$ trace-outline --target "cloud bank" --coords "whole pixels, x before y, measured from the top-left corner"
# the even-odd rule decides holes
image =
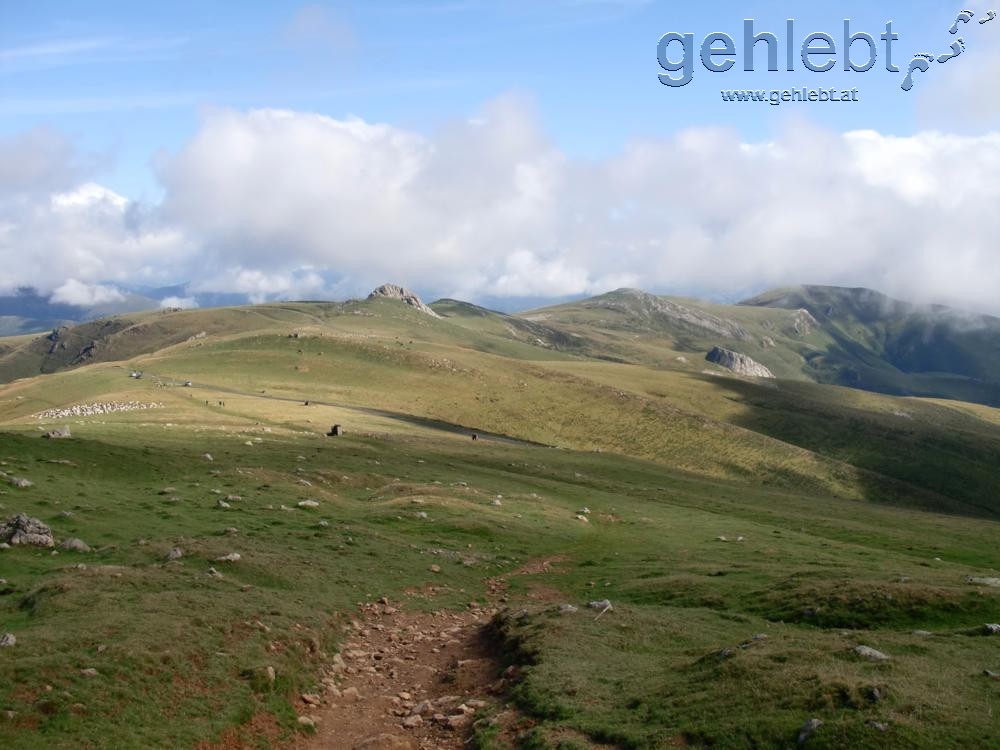
[[[360,119],[339,120],[313,113],[270,110],[208,112],[195,136],[179,152],[158,158],[156,170],[165,192],[162,204],[138,205],[90,181],[86,158],[52,133],[28,133],[0,144],[0,291],[28,285],[64,298],[96,300],[118,286],[190,283],[188,292],[239,292],[254,300],[360,295],[384,280],[404,283],[430,296],[489,297],[549,297],[597,293],[622,286],[729,295],[796,283],[863,285],[917,301],[941,301],[999,313],[1000,264],[994,262],[1000,216],[1000,134],[965,136],[928,132],[900,138],[867,131],[835,134],[799,121],[767,143],[744,143],[734,131],[701,127],[667,138],[632,141],[616,156],[600,161],[573,160],[550,142],[526,101],[510,97],[490,102],[477,114],[428,136]]]

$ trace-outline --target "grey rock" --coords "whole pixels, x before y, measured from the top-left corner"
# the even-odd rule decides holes
[[[183,550],[179,547],[173,547],[167,552],[166,557],[166,561],[175,561],[181,559],[183,556]]]
[[[883,662],[888,661],[892,658],[886,654],[866,645],[858,645],[853,650],[855,654],[869,660]]]
[[[71,429],[67,426],[62,426],[43,434],[42,437],[46,439],[66,439],[71,438]]]
[[[14,476],[10,476],[8,481],[10,485],[14,487],[23,489],[32,487],[34,483],[29,480],[24,478]]]
[[[730,370],[737,374],[745,376],[771,379],[775,378],[774,374],[766,367],[746,355],[731,350],[716,346],[705,356],[708,361]]]
[[[967,576],[965,579],[967,583],[978,585],[983,585],[995,587],[1000,587],[1000,577],[981,577]]]
[[[229,562],[231,563],[240,561],[241,557],[240,553],[233,552],[226,555],[218,557],[214,560],[217,562]]]
[[[604,611],[613,609],[612,603],[607,599],[602,600],[598,600],[589,602],[587,606],[591,609],[599,610]]]
[[[48,526],[39,520],[22,513],[9,518],[0,528],[0,541],[15,546],[20,545],[46,547],[53,547],[55,543],[51,531]]]
[[[381,298],[399,300],[423,313],[436,318],[440,317],[436,312],[422,302],[416,294],[406,288],[393,284],[384,284],[372,291],[368,298],[370,300]]]
[[[984,625],[985,632],[990,635],[995,635],[1000,634],[1000,624],[994,623],[988,623]]]
[[[87,552],[91,551],[90,546],[78,538],[68,538],[59,545],[59,548],[66,551]]]
[[[562,614],[571,614],[575,613],[579,610],[575,605],[569,604],[561,604],[558,611]]]
[[[865,724],[874,730],[885,733],[889,728],[889,723],[874,720],[870,720]]]
[[[797,745],[800,746],[804,745],[824,723],[820,720],[815,718],[810,718],[803,726],[800,730],[797,740]]]
[[[0,639],[0,647],[12,647],[16,645],[16,638],[13,634],[9,633],[5,633]]]

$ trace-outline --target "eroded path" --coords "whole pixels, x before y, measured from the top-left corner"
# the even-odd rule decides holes
[[[504,712],[500,705],[516,674],[503,673],[485,626],[506,602],[507,577],[511,575],[537,575],[550,572],[562,557],[536,561],[511,574],[486,581],[490,605],[483,607],[472,604],[464,611],[415,612],[406,610],[387,599],[361,607],[358,618],[347,625],[341,656],[332,661],[323,680],[324,694],[303,696],[299,713],[315,723],[315,734],[296,743],[295,750],[456,750],[467,747],[474,723],[487,715],[502,721]]]
[[[482,633],[494,611],[474,608],[464,612],[406,613],[383,599],[382,603],[364,606],[361,619],[353,622],[343,646],[341,659],[331,665],[323,684],[327,687],[323,696],[305,696],[301,713],[316,722],[316,735],[296,745],[304,750],[445,750],[464,747],[477,714],[495,699],[490,694],[501,689],[496,683],[497,667]],[[314,697],[320,705],[309,705]]]

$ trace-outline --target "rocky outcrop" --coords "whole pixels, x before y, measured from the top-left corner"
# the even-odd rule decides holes
[[[440,317],[437,313],[421,301],[419,297],[413,292],[403,287],[393,284],[384,284],[372,291],[368,298],[369,300],[380,299],[392,299],[401,301],[421,312],[436,318]]]
[[[50,528],[38,519],[32,518],[22,513],[13,516],[0,526],[0,541],[12,545],[22,545],[46,547],[53,547],[55,543]]]
[[[746,355],[716,346],[706,355],[706,359],[711,362],[744,376],[774,379],[774,375],[769,369]]]

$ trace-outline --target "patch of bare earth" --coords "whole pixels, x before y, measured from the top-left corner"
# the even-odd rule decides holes
[[[362,608],[362,619],[353,622],[339,659],[332,664],[325,679],[326,692],[321,696],[304,696],[301,713],[316,723],[315,735],[299,742],[295,747],[307,750],[446,750],[465,747],[475,719],[492,701],[490,687],[496,680],[497,666],[482,632],[495,610],[472,608],[463,612],[408,613],[385,601]]]
[[[552,573],[552,566],[564,558],[556,557],[532,562],[511,574],[486,581],[491,606],[470,605],[466,611],[411,612],[385,600],[362,606],[358,618],[348,625],[341,653],[328,666],[323,681],[324,693],[301,696],[300,720],[315,725],[315,734],[296,740],[294,750],[457,750],[467,747],[476,720],[489,715],[508,719],[500,724],[518,724],[515,714],[498,706],[510,685],[499,673],[500,667],[485,628],[507,599],[507,576]],[[557,590],[539,586],[529,598],[557,599]]]

